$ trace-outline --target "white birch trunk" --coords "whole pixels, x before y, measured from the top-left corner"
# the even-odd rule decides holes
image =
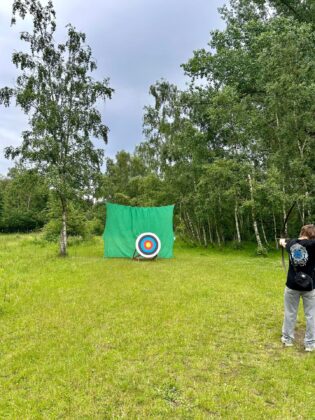
[[[67,255],[67,216],[66,207],[67,206],[63,205],[62,214],[62,224],[60,236],[60,255],[63,256],[63,257]]]
[[[206,234],[206,232],[204,226],[204,224],[202,228],[203,234],[204,244],[206,248],[208,245]]]
[[[216,232],[217,240],[219,247],[221,244],[221,239],[218,231],[217,224],[216,224],[215,228]]]
[[[249,184],[250,189],[251,199],[253,203],[252,208],[252,212],[253,226],[257,244],[258,246],[258,248],[263,248],[259,233],[258,226],[256,218],[255,209],[255,205],[253,192],[253,188],[251,176],[252,175],[248,174],[248,178]]]
[[[264,240],[267,245],[269,245],[269,244],[266,237],[264,226],[262,220],[261,221],[261,227],[263,235]]]
[[[277,228],[275,216],[274,211],[273,212],[273,218],[274,232],[274,236],[276,248],[277,249],[279,248],[277,236]]]
[[[238,215],[238,209],[236,204],[235,206],[235,213],[234,211],[235,218],[235,222],[237,235],[237,239],[238,243],[241,243],[241,238],[239,226]]]
[[[193,240],[196,240],[197,239],[196,236],[193,224],[190,217],[188,212],[186,213],[188,222],[190,227],[190,229],[192,233]]]
[[[209,235],[210,243],[213,244],[213,238],[212,234],[210,221],[208,217],[208,227]]]

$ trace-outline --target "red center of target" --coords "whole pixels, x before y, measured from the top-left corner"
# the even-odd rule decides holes
[[[152,242],[148,241],[146,241],[145,244],[145,248],[147,249],[151,249],[153,245]]]

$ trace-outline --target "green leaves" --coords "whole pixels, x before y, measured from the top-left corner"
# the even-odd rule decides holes
[[[36,170],[32,169],[26,169],[20,166],[17,166],[10,170],[8,179],[0,180],[0,186],[2,190],[0,196],[0,203],[2,200],[2,206],[0,213],[0,229],[7,232],[18,231],[27,231],[41,227],[46,221],[47,216],[46,211],[49,190],[47,186]]]
[[[23,142],[19,148],[7,148],[5,156],[13,158],[20,157],[22,161],[27,161],[33,164],[46,178],[50,188],[58,196],[62,203],[62,208],[66,211],[68,200],[87,194],[94,189],[103,159],[103,150],[94,148],[92,137],[101,137],[106,143],[108,128],[102,121],[102,117],[95,105],[98,100],[104,101],[112,96],[113,90],[109,85],[108,79],[94,81],[90,73],[96,70],[96,63],[92,56],[91,48],[85,44],[86,37],[84,33],[78,31],[71,25],[67,25],[67,39],[65,43],[55,44],[54,33],[56,28],[55,13],[51,0],[44,6],[37,0],[15,0],[13,4],[13,25],[19,15],[23,20],[28,14],[33,19],[33,32],[22,32],[20,38],[29,45],[29,52],[17,52],[13,54],[12,61],[21,72],[14,88],[5,87],[0,90],[0,102],[8,107],[11,97],[15,97],[16,103],[29,117],[30,129],[23,133]]]
[[[240,229],[243,238],[251,238],[253,230],[259,243],[259,229],[266,241],[278,228],[289,204],[297,194],[301,201],[300,218],[295,220],[297,228],[307,220],[311,222],[315,211],[309,198],[312,190],[315,155],[313,144],[315,129],[314,110],[315,84],[314,27],[309,20],[301,18],[311,6],[311,2],[231,0],[230,7],[224,7],[221,11],[227,23],[225,30],[212,31],[208,49],[202,48],[194,52],[192,58],[182,67],[191,80],[189,88],[183,92],[164,81],[159,82],[149,89],[155,101],[155,107],[145,107],[144,128],[146,139],[138,148],[137,152],[174,192],[189,236],[198,242],[205,243],[216,235],[219,244],[225,237],[232,239],[234,235],[233,222],[239,238]],[[252,190],[247,180],[249,175]]]
[[[11,98],[14,94],[14,90],[13,88],[5,87],[1,89],[0,90],[0,104],[2,104],[7,107],[10,105],[10,100]]]

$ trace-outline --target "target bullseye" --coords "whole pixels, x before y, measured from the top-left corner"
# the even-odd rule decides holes
[[[155,234],[151,232],[147,232],[139,235],[136,240],[136,250],[139,254],[140,255],[145,258],[153,258],[157,256],[161,248],[161,243],[159,237]]]

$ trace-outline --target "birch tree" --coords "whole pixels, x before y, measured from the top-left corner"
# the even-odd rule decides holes
[[[29,129],[22,133],[22,145],[16,148],[10,147],[6,148],[6,157],[31,162],[46,178],[49,186],[58,199],[61,208],[62,226],[60,236],[60,254],[64,257],[67,253],[67,211],[70,200],[75,197],[88,194],[100,169],[103,157],[103,150],[94,148],[92,137],[98,137],[107,142],[108,127],[103,124],[101,114],[95,106],[97,101],[111,98],[112,92],[107,77],[98,82],[92,78],[91,73],[96,70],[96,63],[92,56],[91,48],[86,43],[86,34],[77,31],[71,24],[67,25],[67,40],[59,44],[55,42],[54,35],[56,28],[55,10],[50,0],[45,7],[37,0],[14,0],[13,5],[12,24],[15,25],[17,16],[23,19],[28,15],[32,18],[33,28],[31,32],[21,32],[20,39],[26,43],[29,48],[28,52],[14,52],[11,60],[20,71],[14,87],[5,87],[0,90],[0,103],[7,107],[14,97],[16,104],[29,116]]]

